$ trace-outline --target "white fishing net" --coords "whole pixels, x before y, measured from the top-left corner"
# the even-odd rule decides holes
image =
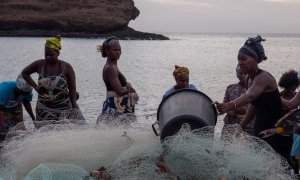
[[[98,124],[104,124],[111,127],[120,127],[118,126],[126,127],[130,127],[132,122],[136,122],[136,118],[135,114],[131,113],[123,114],[114,109],[108,109],[106,113],[99,115],[96,122]]]
[[[63,180],[80,179],[84,179],[85,177],[89,177],[89,173],[79,166],[74,164],[67,164],[47,163],[42,163],[35,168],[27,174],[27,176],[23,179],[26,180]]]
[[[238,131],[238,126],[232,126],[228,127],[226,136],[221,139],[214,139],[212,126],[193,131],[187,126],[182,128],[180,133],[176,136],[171,137],[164,141],[162,145],[165,150],[163,158],[170,170],[182,179],[205,179],[209,180],[213,179],[217,179],[224,176],[228,179],[265,179],[293,179],[293,176],[288,168],[287,162],[283,159],[265,142],[255,137],[250,136],[244,133],[233,134]],[[161,146],[145,142],[146,143],[133,146],[121,154],[115,162],[106,170],[111,174],[113,179],[139,179],[140,176],[146,179],[168,179],[172,176],[167,173],[158,174],[154,171],[156,167],[156,161],[158,157],[162,152]]]
[[[130,129],[122,127],[108,126],[104,124],[92,125],[80,125],[71,123],[67,120],[63,120],[59,121],[47,121],[35,122],[35,125],[40,128],[28,129],[21,128],[17,126],[11,130],[5,142],[0,155],[0,175],[1,179],[5,174],[11,174],[12,171],[16,175],[6,178],[6,175],[4,179],[18,179],[23,178],[33,169],[41,163],[76,164],[80,166],[89,172],[97,168],[101,165],[108,166],[123,152],[131,146],[129,145],[141,142],[147,139],[158,142],[158,138],[150,131],[139,130],[134,128]],[[9,166],[13,168],[8,168]]]
[[[184,126],[177,135],[166,139],[162,144],[160,138],[155,136],[150,127],[146,128],[108,126],[101,123],[95,126],[88,125],[64,124],[50,124],[41,126],[39,129],[27,130],[16,130],[4,143],[4,147],[1,152],[0,169],[0,177],[6,180],[28,177],[35,179],[50,177],[60,177],[61,169],[67,172],[65,177],[71,179],[82,179],[83,176],[88,176],[87,173],[104,166],[111,179],[172,179],[171,173],[156,173],[157,167],[158,157],[161,157],[170,170],[182,179],[196,179],[213,180],[223,176],[229,179],[285,179],[293,179],[293,175],[288,168],[287,162],[283,159],[266,143],[260,139],[248,135],[239,131],[238,126],[228,126],[221,138],[214,137],[214,131],[213,126],[191,131],[188,126]],[[75,177],[73,172],[78,172],[82,174]]]
[[[219,177],[224,176],[230,179],[291,179],[292,177],[287,162],[283,159],[265,142],[258,138],[243,133],[239,133],[239,126],[229,126],[226,131],[227,133],[220,139],[216,139],[212,141],[209,128],[205,128],[191,132],[187,127],[183,128],[180,136],[175,136],[167,140],[164,144],[169,149],[165,157],[165,161],[174,172],[182,179],[216,179]]]

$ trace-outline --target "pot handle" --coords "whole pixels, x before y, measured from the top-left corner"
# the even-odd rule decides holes
[[[152,128],[156,136],[159,136],[160,135],[157,131],[155,127],[155,125],[158,125],[158,121],[156,121],[153,125],[152,123]]]

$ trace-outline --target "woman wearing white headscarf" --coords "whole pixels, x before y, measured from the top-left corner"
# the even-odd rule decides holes
[[[32,90],[33,88],[25,81],[21,75],[19,75],[16,80],[17,81],[7,81],[0,83],[0,142],[4,139],[8,131],[12,128],[17,124],[24,121],[23,120],[22,105],[23,104],[26,110],[30,116],[32,120],[35,120],[35,117],[33,113],[31,105],[32,97]]]

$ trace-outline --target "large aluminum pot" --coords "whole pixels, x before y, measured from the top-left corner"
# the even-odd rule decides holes
[[[164,140],[166,136],[171,136],[177,133],[180,129],[184,123],[188,123],[192,129],[200,128],[206,126],[215,126],[217,121],[217,112],[215,107],[212,101],[208,96],[201,92],[196,90],[188,89],[182,89],[184,90],[179,90],[172,93],[163,99],[159,106],[157,113],[157,121],[156,123],[152,125],[155,135],[159,135],[155,127],[155,124],[159,124],[160,135],[161,140]]]

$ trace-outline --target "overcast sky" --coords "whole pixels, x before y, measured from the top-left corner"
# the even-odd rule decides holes
[[[136,6],[140,11],[140,15],[134,20],[128,25],[136,30],[150,32],[178,32],[201,33],[300,33],[300,0],[134,0]]]

